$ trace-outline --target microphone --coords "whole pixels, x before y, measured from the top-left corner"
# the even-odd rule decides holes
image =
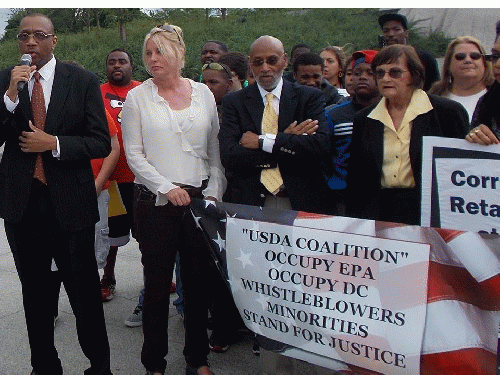
[[[20,65],[25,65],[30,66],[32,61],[31,55],[29,54],[23,54],[20,61]],[[22,91],[26,83],[26,81],[19,81],[17,84],[17,89],[19,92]]]

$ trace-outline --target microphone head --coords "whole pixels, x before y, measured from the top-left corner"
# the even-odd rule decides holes
[[[32,58],[30,54],[23,54],[21,58],[21,65],[31,65],[32,59]]]

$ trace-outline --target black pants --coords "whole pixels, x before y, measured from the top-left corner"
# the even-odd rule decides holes
[[[173,206],[170,202],[163,206],[155,206],[156,196],[142,187],[135,187],[134,215],[144,270],[145,282],[145,290],[143,312],[143,326],[144,340],[141,356],[141,360],[147,371],[164,371],[166,367],[166,356],[168,352],[168,322],[170,297],[169,293],[174,267],[176,253],[179,252],[182,285],[184,292],[185,338],[184,355],[188,364],[196,368],[206,364],[209,351],[206,327],[207,323],[207,270],[209,258],[207,246],[204,241],[201,229],[198,228],[188,207]]]
[[[99,277],[94,252],[94,226],[72,232],[64,231],[59,228],[47,187],[34,180],[27,209],[19,223],[5,222],[6,235],[12,252],[21,283],[27,328],[31,352],[31,362],[34,370],[41,375],[55,375],[62,374],[62,368],[54,343],[53,310],[47,304],[47,294],[52,286],[51,279],[51,262],[54,258],[75,316],[79,342],[83,352],[90,361],[92,367],[85,373],[98,374],[110,374],[109,347],[100,293]]]
[[[417,188],[387,188],[380,190],[379,210],[379,216],[377,220],[399,223],[403,223],[411,225],[420,225],[420,204],[418,192]]]

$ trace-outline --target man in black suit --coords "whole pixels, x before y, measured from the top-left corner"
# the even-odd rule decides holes
[[[253,43],[250,50],[250,65],[257,82],[237,92],[226,95],[222,102],[222,121],[219,135],[222,161],[228,178],[228,190],[225,198],[228,202],[251,205],[268,206],[270,202],[278,200],[286,204],[278,207],[319,213],[325,213],[328,209],[325,204],[327,187],[321,171],[321,160],[328,155],[330,146],[328,130],[324,115],[324,100],[321,91],[315,88],[293,84],[282,78],[283,71],[287,65],[287,58],[280,40],[270,36],[262,36]],[[278,125],[277,134],[262,132],[262,122],[267,93],[272,93],[272,105],[278,117]],[[278,167],[283,183],[277,192],[272,193],[261,182],[262,170]]]
[[[324,100],[321,90],[292,83],[282,78],[283,71],[287,65],[287,58],[280,40],[270,36],[262,36],[252,43],[250,50],[249,63],[257,82],[237,92],[225,95],[222,101],[222,120],[219,136],[222,162],[225,168],[229,186],[223,200],[234,203],[321,213],[328,213],[329,209],[327,202],[327,186],[321,170],[321,161],[329,155],[330,141],[324,114]],[[266,374],[288,374],[295,366],[295,360],[266,350],[261,350],[260,359],[262,372]],[[270,189],[263,172],[276,168],[279,173],[277,188]],[[265,119],[270,110],[274,113],[275,131],[269,131]],[[284,349],[282,344],[273,342],[272,347]],[[307,372],[314,375],[316,369],[312,365]]]
[[[103,158],[110,153],[110,141],[103,104],[97,77],[82,69],[56,61],[52,53],[57,41],[51,20],[42,14],[31,14],[22,19],[19,26],[18,43],[21,54],[31,54],[33,64],[17,66],[0,72],[0,89],[4,94],[0,103],[0,145],[6,144],[0,167],[0,215],[4,220],[6,235],[11,248],[22,287],[26,321],[31,351],[32,374],[45,375],[62,374],[62,367],[54,343],[54,332],[52,311],[46,307],[46,294],[50,287],[51,259],[55,260],[75,315],[79,341],[84,354],[89,358],[91,366],[84,374],[110,374],[109,348],[100,294],[99,278],[94,253],[94,225],[98,218],[96,192],[90,162],[91,158]],[[18,82],[26,82],[25,87],[18,92]]]

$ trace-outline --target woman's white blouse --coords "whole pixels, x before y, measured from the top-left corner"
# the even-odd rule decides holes
[[[129,91],[122,111],[122,131],[124,148],[128,163],[135,176],[135,182],[144,185],[157,196],[156,205],[163,205],[169,202],[165,194],[178,186],[174,184],[182,184],[200,187],[204,179],[209,179],[208,186],[203,192],[203,196],[212,196],[221,200],[226,187],[226,180],[220,159],[218,138],[219,126],[216,104],[213,95],[206,85],[189,80],[192,88],[191,105],[175,114],[166,100],[159,95],[157,86],[153,82],[151,78]],[[185,116],[185,120],[179,123],[173,118]]]

